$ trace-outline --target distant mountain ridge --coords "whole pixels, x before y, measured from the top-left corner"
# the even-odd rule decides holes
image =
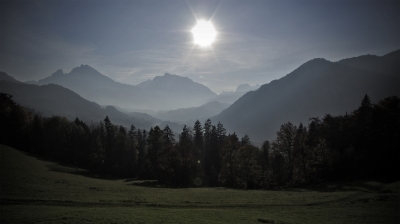
[[[256,90],[261,86],[258,84],[254,86],[252,86],[246,83],[247,84],[242,84],[238,86],[235,92],[246,92]]]
[[[97,103],[88,101],[76,93],[64,87],[54,84],[49,84],[40,86],[31,84],[27,84],[20,82],[6,81],[2,75],[0,78],[0,92],[11,94],[13,97],[14,101],[25,107],[31,108],[47,117],[52,116],[63,116],[70,120],[76,119],[76,117],[88,123],[97,123],[103,120],[108,115],[114,124],[121,125],[128,127],[133,124],[138,128],[147,129],[156,125],[163,127],[167,124],[176,132],[180,131],[182,127],[176,123],[166,122],[150,117],[143,118],[143,117],[138,118],[133,115],[128,115],[119,111],[112,106],[108,106],[103,109]]]
[[[201,84],[195,82],[188,78],[170,74],[165,72],[164,76],[157,76],[152,80],[148,80],[137,85],[137,86],[142,88],[145,89],[151,89],[151,91],[162,91],[160,92],[169,91],[177,91],[177,89],[183,91],[202,91],[209,94],[209,97],[212,97],[218,95],[213,92],[207,87]],[[179,82],[179,85],[175,84]]]
[[[8,81],[13,82],[21,82],[17,80],[11,76],[10,77],[7,73],[3,72],[0,71],[0,80]]]
[[[214,116],[218,114],[229,106],[231,104],[222,103],[215,101],[208,103],[203,105],[199,107],[186,108],[161,112],[156,113],[155,116],[160,119],[167,121],[177,122],[189,125],[193,125],[196,120],[205,121],[205,120]]]
[[[194,82],[188,78],[175,75],[171,75],[167,73],[163,76],[158,76],[151,80],[136,86],[120,83],[115,81],[102,74],[93,68],[87,65],[82,65],[75,68],[69,73],[65,73],[60,69],[47,78],[38,81],[37,84],[41,85],[53,83],[63,86],[77,93],[87,99],[92,100],[102,105],[114,105],[123,108],[145,109],[154,110],[166,110],[180,108],[197,106],[205,103],[210,98],[217,96],[210,89],[198,83]]]
[[[216,122],[220,121],[231,132],[235,131],[240,135],[248,134],[252,140],[259,143],[265,140],[273,140],[282,123],[291,122],[297,125],[301,122],[308,125],[308,119],[312,117],[321,117],[327,114],[337,115],[352,111],[358,107],[365,94],[368,94],[374,103],[388,96],[400,95],[399,81],[399,66],[400,50],[381,56],[363,56],[350,59],[345,59],[338,62],[331,62],[324,59],[315,59],[308,61],[292,72],[280,79],[261,86],[258,90],[249,92],[244,95],[233,104],[218,115],[211,119]]]
[[[233,91],[229,92],[223,92],[217,96],[214,97],[207,101],[210,102],[216,101],[225,104],[232,104],[246,93],[250,91],[258,90],[257,89],[261,86],[258,84],[254,86],[250,86],[250,85],[246,83],[247,84],[240,84],[236,89],[233,93]]]

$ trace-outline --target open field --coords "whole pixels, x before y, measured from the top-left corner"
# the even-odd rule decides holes
[[[65,167],[51,162],[39,160],[24,153],[6,146],[0,145],[1,151],[1,223],[400,223],[400,207],[399,182],[388,184],[373,182],[344,183],[333,185],[327,184],[314,189],[293,189],[282,191],[244,190],[238,190],[219,188],[200,188],[178,189],[146,187],[134,185],[134,180],[110,180],[92,177],[83,170]]]

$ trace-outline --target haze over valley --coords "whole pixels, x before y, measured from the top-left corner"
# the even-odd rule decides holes
[[[203,122],[209,118],[213,121],[223,123],[229,132],[236,132],[240,136],[249,135],[255,144],[259,144],[266,139],[273,139],[281,124],[286,121],[307,124],[310,117],[322,117],[326,114],[337,115],[349,112],[358,105],[365,93],[371,97],[373,103],[385,97],[394,95],[399,96],[399,65],[400,49],[382,56],[367,55],[331,62],[324,59],[312,59],[282,78],[260,86],[239,85],[235,92],[222,93],[218,95],[205,86],[194,82],[188,78],[166,73],[164,76],[159,76],[134,86],[116,82],[87,65],[82,65],[74,69],[69,73],[65,73],[60,69],[47,78],[28,84],[20,82],[3,72],[0,80],[15,82],[11,84],[2,82],[0,91],[12,94],[17,102],[48,116],[61,115],[72,120],[76,117],[91,122],[99,121],[107,115],[111,117],[116,123],[127,127],[131,124],[141,128],[149,128],[157,125],[172,124],[173,130],[178,133],[184,124],[192,127],[196,120]]]

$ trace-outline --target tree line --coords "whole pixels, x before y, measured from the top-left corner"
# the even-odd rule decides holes
[[[391,181],[399,179],[400,99],[395,96],[386,98],[373,105],[366,94],[358,108],[351,113],[339,116],[326,115],[322,118],[311,118],[307,127],[300,123],[297,127],[289,122],[281,125],[274,141],[266,141],[259,147],[252,144],[248,135],[239,138],[235,133],[229,135],[221,123],[215,124],[209,119],[202,124],[197,120],[192,129],[185,125],[180,133],[176,135],[167,125],[163,128],[156,126],[147,130],[137,129],[133,124],[128,128],[112,124],[111,120],[108,116],[102,121],[96,124],[88,125],[77,117],[73,122],[58,116],[44,117],[16,104],[8,94],[0,93],[0,143],[22,149],[43,157],[77,166],[98,173],[124,178],[156,179],[162,185],[176,187],[207,186],[221,186],[252,189],[259,188],[271,188],[290,185],[306,184],[329,180],[364,179],[372,179]]]

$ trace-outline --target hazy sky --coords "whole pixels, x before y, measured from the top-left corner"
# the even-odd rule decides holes
[[[47,77],[60,68],[67,72],[82,64],[88,64],[103,74],[117,81],[129,84],[135,84],[162,75],[166,72],[190,78],[207,86],[218,93],[224,90],[233,90],[241,83],[264,84],[287,74],[308,60],[315,58],[323,58],[333,61],[365,54],[383,55],[400,48],[400,1],[257,1],[253,0],[243,1],[226,0],[222,1],[149,0],[145,1],[0,1],[0,70],[22,81],[37,80]],[[194,47],[191,29],[196,23],[196,19],[211,19],[218,33],[217,39],[211,48]]]

